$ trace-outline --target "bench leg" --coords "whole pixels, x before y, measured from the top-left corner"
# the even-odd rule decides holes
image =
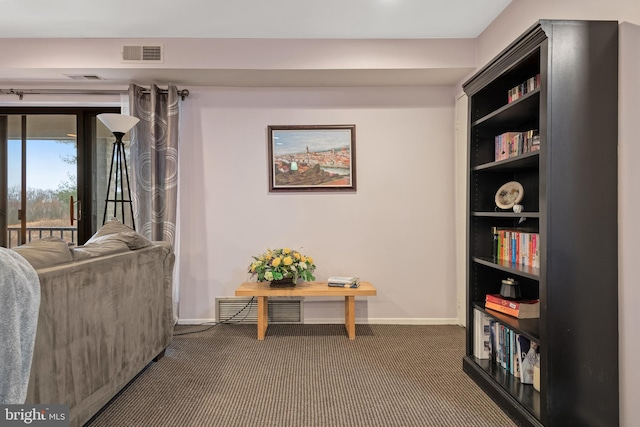
[[[268,325],[268,297],[264,296],[260,296],[262,297],[258,297],[258,325],[257,336],[258,340],[264,340],[266,332]]]
[[[350,340],[355,340],[355,296],[345,296],[345,326],[348,336]]]

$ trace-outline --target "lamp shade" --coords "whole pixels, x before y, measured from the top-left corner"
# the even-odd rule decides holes
[[[139,118],[127,115],[108,113],[98,114],[97,117],[111,132],[120,132],[124,134],[132,128],[139,122]]]

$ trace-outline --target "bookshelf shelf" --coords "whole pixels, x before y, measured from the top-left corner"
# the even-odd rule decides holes
[[[485,170],[490,171],[512,171],[526,169],[538,169],[539,152],[536,151],[507,159],[491,162],[476,166],[471,169],[474,171],[481,171]]]
[[[480,264],[503,271],[510,274],[515,274],[520,276],[538,280],[540,276],[540,269],[535,267],[514,263],[504,260],[494,260],[490,258],[477,257],[473,257],[473,261]]]
[[[539,104],[539,99],[540,89],[535,90],[514,101],[503,106],[497,110],[481,118],[472,124],[475,126],[480,126],[490,128],[497,128],[506,125],[515,126],[523,122],[528,123],[532,115],[537,111]]]
[[[479,217],[498,218],[518,218],[516,219],[523,218],[540,218],[540,212],[523,212],[519,213],[507,212],[474,212],[469,213],[473,216]]]
[[[467,249],[467,317],[466,352],[462,367],[520,426],[600,425],[619,426],[618,340],[617,165],[618,23],[613,21],[584,21],[542,20],[537,22],[464,84],[463,88],[469,99]],[[519,334],[538,344],[540,355],[540,392],[522,383],[495,361],[496,354],[487,355],[484,344],[473,340],[489,340],[485,329],[487,321],[506,337]],[[519,319],[485,308],[485,295],[500,293],[501,280],[513,278],[519,282],[523,299],[540,299],[540,317],[536,319]],[[494,198],[499,187],[510,181],[518,181],[524,189],[523,212],[497,211]],[[525,151],[528,145],[512,146],[523,143],[518,132],[539,136],[539,150],[496,161],[506,151]],[[495,252],[521,250],[519,256],[535,260],[539,268],[495,259]],[[539,75],[539,86],[512,102],[507,103],[511,89]],[[533,258],[525,252],[536,243],[539,253]],[[504,339],[497,355],[503,355],[507,344],[516,339]],[[499,230],[498,244],[494,245],[495,230]]]
[[[513,408],[519,410],[519,418],[526,418],[529,424],[537,427],[542,425],[539,421],[541,417],[540,394],[529,384],[521,384],[518,379],[510,375],[495,363],[485,360],[478,359],[474,357],[465,357],[464,362],[465,366],[484,381],[495,383],[499,388],[498,392],[502,398],[516,404]]]
[[[480,310],[504,324],[507,325],[512,329],[524,335],[531,340],[539,343],[540,339],[539,330],[539,319],[518,319],[502,313],[485,309],[484,302],[474,303],[474,307]]]

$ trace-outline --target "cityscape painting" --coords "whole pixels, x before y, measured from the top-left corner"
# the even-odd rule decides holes
[[[268,126],[269,139],[268,143],[269,165],[269,192],[288,191],[356,191],[355,154],[355,125],[315,125],[313,126]]]

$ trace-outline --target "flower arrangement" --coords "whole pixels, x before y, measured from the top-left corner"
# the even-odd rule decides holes
[[[292,278],[294,283],[301,279],[305,281],[315,281],[313,274],[316,267],[312,257],[304,255],[297,251],[286,248],[273,250],[269,249],[265,252],[257,256],[253,256],[254,260],[249,266],[248,271],[253,275],[257,275],[258,282],[281,280],[287,278]]]

